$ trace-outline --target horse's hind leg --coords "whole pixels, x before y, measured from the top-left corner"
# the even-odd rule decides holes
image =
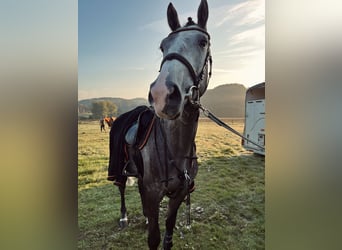
[[[126,177],[122,180],[124,180],[119,187],[120,194],[121,198],[121,217],[119,223],[121,228],[125,228],[128,224],[127,212],[125,202],[125,192],[127,177]]]
[[[172,242],[173,231],[176,223],[177,213],[179,208],[181,204],[184,199],[184,195],[178,195],[178,196],[169,200],[168,211],[166,222],[166,231],[164,237],[163,244],[163,248],[164,250],[168,250],[172,248],[173,243]]]

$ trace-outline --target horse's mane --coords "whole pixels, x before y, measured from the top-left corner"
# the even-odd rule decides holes
[[[192,19],[191,17],[188,17],[188,22],[183,26],[186,27],[193,25],[197,25],[196,24]]]

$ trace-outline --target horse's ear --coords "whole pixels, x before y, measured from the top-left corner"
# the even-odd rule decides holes
[[[202,28],[206,30],[206,26],[209,14],[208,8],[208,4],[206,0],[201,0],[200,6],[199,6],[197,15],[198,19],[198,25]]]
[[[176,10],[172,4],[171,2],[168,6],[167,13],[168,23],[172,31],[174,31],[180,27],[180,23],[178,17],[177,11]]]

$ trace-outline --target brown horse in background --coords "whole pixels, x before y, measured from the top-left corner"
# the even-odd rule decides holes
[[[104,120],[107,124],[109,129],[110,127],[111,129],[111,127],[115,119],[115,117],[105,117]]]
[[[106,117],[102,119],[101,118],[99,122],[100,124],[100,129],[102,133],[102,131],[106,132],[105,125],[106,122],[108,126],[108,128],[111,128],[113,123],[115,119],[115,117]]]

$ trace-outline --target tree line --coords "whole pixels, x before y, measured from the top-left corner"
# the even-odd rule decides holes
[[[100,119],[106,117],[113,117],[117,116],[118,107],[113,103],[109,101],[93,101],[92,104],[91,110],[92,114],[91,118],[94,119]]]

